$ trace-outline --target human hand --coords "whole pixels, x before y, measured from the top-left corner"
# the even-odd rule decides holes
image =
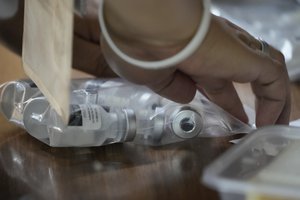
[[[290,94],[289,81],[283,55],[271,46],[269,54],[265,54],[261,50],[260,42],[240,28],[224,19],[214,16],[211,23],[210,29],[204,41],[197,51],[188,59],[173,68],[158,70],[147,70],[132,66],[122,60],[112,52],[104,40],[101,42],[103,53],[98,45],[100,32],[97,18],[98,8],[97,1],[89,1],[85,18],[75,18],[74,60],[75,66],[80,69],[98,76],[115,76],[106,63],[102,54],[106,54],[107,61],[117,74],[133,82],[146,85],[159,94],[180,103],[188,103],[194,96],[196,89],[207,95],[209,99],[243,121],[247,121],[247,117],[243,109],[242,104],[233,86],[232,82],[250,83],[256,98],[256,125],[260,126],[277,123],[286,125],[289,121],[290,109]],[[132,56],[144,60],[159,60],[175,54],[187,43],[199,22],[197,21],[201,16],[201,6],[197,0],[194,5],[189,2],[184,5],[189,12],[184,14],[185,18],[175,18],[179,24],[166,23],[160,16],[175,16],[171,13],[157,12],[157,19],[161,23],[155,23],[154,27],[147,28],[156,31],[145,31],[150,22],[147,17],[137,20],[143,25],[132,30],[126,24],[122,32],[122,25],[117,35],[112,34],[113,39],[123,51]],[[106,1],[122,6],[118,13],[122,16],[123,11],[128,21],[133,20],[135,25],[136,13],[129,15],[126,9],[127,1]],[[171,8],[168,12],[178,13],[182,7]],[[150,9],[148,4],[145,11],[140,8],[139,12],[143,13]],[[131,0],[132,5],[137,5],[138,0]],[[120,18],[115,18],[120,26]],[[154,4],[162,2],[153,0]],[[114,20],[113,16],[106,20]],[[175,30],[175,34],[167,30]],[[166,4],[171,3],[166,0]],[[151,21],[153,17],[151,12]],[[131,9],[131,5],[127,7]],[[165,17],[163,19],[170,20]]]
[[[262,52],[260,42],[245,31],[226,20],[219,17],[214,16],[211,23],[210,29],[204,41],[197,51],[188,59],[173,68],[158,70],[145,70],[128,64],[123,61],[111,51],[104,40],[102,42],[103,48],[109,63],[117,74],[139,84],[145,84],[159,94],[175,101],[183,103],[189,102],[194,96],[196,90],[200,90],[207,95],[210,100],[217,104],[230,113],[243,121],[247,121],[247,117],[243,109],[242,104],[233,85],[233,82],[246,83],[251,83],[252,89],[256,97],[256,125],[261,126],[271,124],[286,124],[289,122],[290,108],[291,107],[289,81],[283,55],[271,46],[268,54]],[[128,54],[140,58],[157,59],[161,59],[176,52],[185,45],[169,46],[164,47],[160,46],[150,45],[144,42],[134,42],[117,36],[113,38],[118,44],[120,48]]]
[[[232,82],[246,83],[249,82],[256,97],[256,125],[261,126],[271,124],[288,124],[289,120],[291,103],[290,102],[290,95],[289,80],[285,64],[284,57],[279,51],[270,46],[268,54],[261,51],[261,43],[245,31],[228,21],[219,17],[215,17],[212,21],[211,28],[205,41],[196,54],[181,65],[178,69],[191,77],[196,84],[197,89],[203,89],[205,94],[214,102],[245,122],[246,116],[243,110],[241,102],[233,86]]]

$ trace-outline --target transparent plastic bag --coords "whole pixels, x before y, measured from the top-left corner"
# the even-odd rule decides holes
[[[59,147],[74,146],[100,146],[114,143],[129,142],[155,146],[178,142],[197,137],[213,137],[226,136],[239,133],[249,133],[252,129],[248,125],[233,117],[223,110],[205,98],[202,94],[198,93],[192,102],[188,104],[180,104],[173,102],[158,95],[145,87],[126,82],[121,79],[78,79],[72,81],[70,108],[71,112],[68,124],[64,124],[60,117],[49,104],[47,100],[31,82],[29,81],[20,81],[8,82],[2,86],[0,103],[1,111],[7,119],[23,127],[30,135],[51,146]]]
[[[0,95],[1,101],[0,108],[2,113],[5,118],[19,126],[24,128],[23,117],[23,112],[26,105],[31,99],[42,96],[42,94],[35,84],[30,80],[20,80],[16,81],[12,81],[5,83],[1,85],[1,97]]]

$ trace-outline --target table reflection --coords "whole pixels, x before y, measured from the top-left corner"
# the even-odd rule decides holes
[[[102,147],[84,148],[52,148],[47,146],[24,133],[9,139],[0,146],[0,164],[9,180],[9,184],[13,184],[14,192],[8,192],[6,196],[21,199],[122,199],[155,199],[159,198],[166,199],[192,199],[206,196],[212,199],[217,199],[216,194],[203,186],[200,180],[203,167],[205,166],[225,149],[229,147],[228,138],[215,140],[203,138],[198,139],[157,148],[152,148],[145,146],[138,146],[130,143],[124,144],[115,144]],[[216,149],[213,151],[206,151],[209,149]]]

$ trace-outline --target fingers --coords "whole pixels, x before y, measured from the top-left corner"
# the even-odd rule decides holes
[[[243,108],[242,104],[234,87],[232,83],[233,82],[225,81],[218,81],[214,81],[206,82],[206,86],[202,87],[204,89],[205,93],[209,98],[210,100],[220,106],[225,110],[237,118],[246,123],[248,122],[248,118]]]
[[[290,110],[291,106],[289,82],[288,76],[285,64],[284,58],[280,52],[270,46],[270,50],[268,54],[260,51],[255,51],[252,61],[248,60],[246,66],[251,65],[256,73],[256,77],[252,80],[249,80],[252,84],[253,91],[256,97],[256,124],[258,127],[267,125],[272,124],[288,124],[289,122]]]
[[[243,32],[240,37],[243,42],[248,43],[248,46],[253,49],[259,54],[267,59],[272,60],[275,62],[270,64],[273,65],[270,67],[269,74],[273,74],[277,72],[277,74],[273,75],[274,77],[278,76],[278,78],[274,78],[273,77],[274,81],[270,81],[259,86],[261,91],[257,92],[259,93],[264,90],[265,90],[263,97],[256,93],[257,97],[257,117],[256,124],[258,127],[270,124],[288,124],[289,122],[291,106],[291,101],[289,83],[287,72],[285,65],[285,61],[284,57],[282,53],[271,46],[262,43],[257,40],[247,33]],[[267,45],[267,51],[263,52],[263,45]],[[274,67],[275,63],[278,63],[278,70]],[[269,75],[265,75],[263,79],[267,79]],[[258,48],[262,51],[257,51]],[[264,114],[268,112],[268,115]],[[264,82],[264,80],[260,80]]]
[[[263,44],[248,33],[229,22],[227,22],[236,32],[238,36],[244,44],[255,52],[253,62],[256,60],[260,62],[255,66],[255,71],[259,72],[258,77],[253,81],[253,90],[256,96],[257,100],[257,110],[256,125],[261,126],[271,124],[288,124],[290,115],[291,103],[290,90],[289,85],[289,81],[285,64],[285,60],[283,54],[279,51],[273,47],[267,45],[267,52],[263,52]]]
[[[262,52],[262,48],[260,42],[244,30],[232,25],[228,25],[226,21],[214,18],[211,25],[210,31],[202,45],[193,58],[186,62],[178,69],[191,76],[196,83],[200,83],[211,100],[235,116],[245,120],[240,101],[231,83],[232,81],[243,83],[252,83],[252,87],[257,99],[257,114],[256,121],[258,126],[260,126],[277,123],[288,123],[290,110],[290,101],[289,82],[284,60],[284,58],[280,52],[270,46],[269,50],[269,54]],[[204,79],[208,81],[202,85]],[[221,82],[226,79],[227,83]]]
[[[270,44],[269,49],[270,49],[269,53],[269,56],[273,59],[284,65],[285,65],[285,59],[283,54],[272,46]]]
[[[267,51],[261,53],[265,54],[266,58],[270,60],[270,64],[265,66],[266,70],[270,66],[268,73],[261,77],[257,82],[262,81],[263,83],[258,86],[259,90],[255,89],[257,93],[257,117],[257,126],[261,126],[266,125],[271,123],[280,124],[288,124],[289,122],[291,106],[291,102],[289,82],[285,61],[283,54],[270,45],[261,43],[261,45],[266,45]],[[264,110],[268,110],[269,108],[272,113],[268,116],[264,116]],[[264,96],[262,98],[259,94],[263,92]],[[264,82],[267,80],[268,83]],[[263,49],[263,46],[260,48]],[[264,92],[262,91],[267,90]]]
[[[253,91],[257,98],[257,107],[256,122],[257,126],[261,126],[278,123],[283,124],[288,124],[289,120],[291,103],[290,102],[290,92],[289,83],[286,71],[285,66],[278,62],[269,59],[268,65],[267,61],[260,75],[257,80],[252,83]]]
[[[284,92],[281,93],[282,97],[283,95],[283,100],[285,96],[285,103],[283,107],[283,109],[276,122],[274,123],[279,124],[289,124],[291,107],[291,94],[290,90],[289,81],[288,75],[285,63],[285,59],[282,53],[273,47],[271,46],[269,46],[269,55],[271,58],[281,64],[280,65],[280,66],[283,72],[281,73],[282,81],[285,86]]]
[[[157,83],[153,85],[148,85],[152,90],[162,96],[179,103],[188,103],[194,98],[196,91],[196,87],[194,81],[192,81],[189,77],[182,73],[178,71],[174,73],[166,79]]]
[[[285,105],[282,112],[276,122],[276,124],[289,124],[291,111],[291,100],[290,91],[289,94],[287,96]]]
[[[232,28],[236,33],[238,38],[249,47],[254,50],[256,51],[260,51],[263,49],[262,44],[261,42],[246,31],[229,21],[225,19],[223,19],[228,26]],[[283,64],[285,63],[285,60],[283,54],[272,46],[268,46],[269,52],[269,56],[274,59]]]

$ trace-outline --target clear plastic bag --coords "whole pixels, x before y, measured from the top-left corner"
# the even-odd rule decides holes
[[[178,142],[197,137],[214,137],[225,136],[240,133],[249,133],[252,129],[248,125],[238,120],[205,98],[202,94],[198,93],[192,102],[188,104],[180,104],[173,102],[158,95],[145,87],[126,82],[121,79],[78,79],[72,81],[70,108],[71,112],[68,124],[64,124],[61,118],[49,104],[47,100],[29,80],[25,81],[20,81],[8,82],[1,87],[0,106],[2,112],[7,119],[17,124],[26,129],[29,134],[41,141],[51,146],[59,147],[74,146],[100,146],[114,143],[127,142],[134,142],[138,144],[142,144],[155,146]]]

